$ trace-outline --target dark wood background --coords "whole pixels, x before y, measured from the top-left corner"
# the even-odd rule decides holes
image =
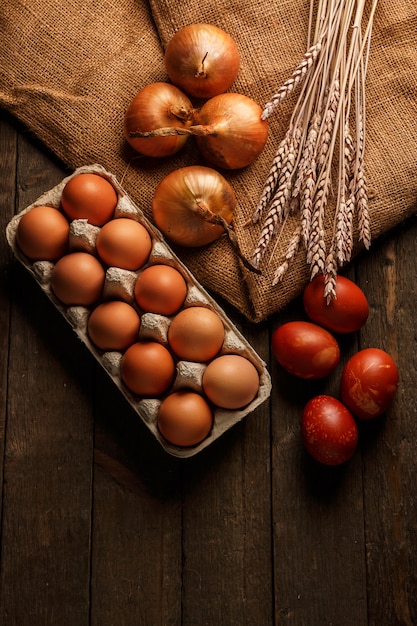
[[[268,363],[273,382],[272,398],[200,455],[185,461],[168,456],[138,419],[113,384],[25,270],[14,259],[3,235],[9,219],[69,173],[13,120],[0,112],[0,191],[1,195],[0,302],[0,453],[2,477],[1,524],[0,623],[4,626],[48,625],[65,626],[273,626],[411,626],[417,624],[417,408],[417,344],[416,339],[417,219],[412,219],[371,246],[371,252],[360,256],[346,274],[360,285],[370,301],[370,316],[363,330],[341,342],[342,360],[338,370],[324,382],[299,382],[283,372],[270,356],[271,333],[285,320],[304,318],[300,300],[257,327],[226,306],[227,313]],[[337,394],[341,367],[351,353],[362,347],[380,347],[389,351],[399,364],[401,383],[395,402],[385,417],[360,425],[360,445],[353,459],[341,468],[324,468],[308,458],[300,443],[299,424],[304,402],[317,393]]]

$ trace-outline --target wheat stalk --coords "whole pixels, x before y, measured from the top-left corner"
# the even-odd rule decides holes
[[[271,200],[274,193],[283,163],[286,159],[289,150],[291,133],[288,131],[279,146],[275,156],[269,173],[264,185],[263,192],[257,206],[256,210],[253,215],[251,221],[255,223],[259,221],[265,208],[266,208]]]
[[[296,128],[293,134],[289,139],[288,147],[285,153],[286,157],[277,173],[278,180],[276,190],[271,202],[259,240],[258,244],[253,254],[252,263],[256,269],[258,268],[271,239],[277,231],[278,224],[283,222],[289,211],[289,203],[291,188],[291,183],[297,159],[299,143],[300,143],[300,130]]]
[[[312,278],[321,272],[326,277],[324,294],[327,299],[335,297],[335,287],[338,268],[350,260],[354,244],[353,238],[355,217],[358,221],[359,239],[366,249],[372,244],[365,161],[366,112],[365,99],[365,81],[368,63],[373,20],[378,0],[311,0],[308,25],[307,50],[291,75],[265,105],[261,118],[266,119],[299,87],[299,92],[286,133],[278,148],[258,204],[251,221],[256,224],[265,215],[252,260],[255,267],[259,267],[267,249],[274,237],[281,239],[288,214],[299,215],[299,223],[291,237],[285,253],[274,274],[273,285],[281,282],[302,242]],[[334,205],[333,229],[329,249],[326,250],[326,218],[331,200]],[[350,129],[351,119],[355,123],[353,135]],[[278,245],[276,240],[271,260]],[[367,18],[364,9],[370,7]]]
[[[281,263],[276,270],[274,274],[273,281],[273,286],[281,282],[289,266],[289,263],[293,257],[294,257],[298,250],[301,239],[301,227],[297,226],[291,238],[288,246],[284,258]]]
[[[264,120],[268,118],[275,110],[288,96],[307,76],[321,51],[322,43],[320,38],[317,42],[310,47],[305,53],[303,59],[293,72],[290,78],[285,81],[278,91],[265,106],[261,117]]]
[[[326,250],[326,246],[324,238],[324,226],[325,210],[327,205],[330,183],[330,179],[327,172],[324,172],[318,182],[312,210],[311,230],[308,242],[307,253],[307,261],[311,266],[311,279],[319,273],[323,273],[325,268]]]

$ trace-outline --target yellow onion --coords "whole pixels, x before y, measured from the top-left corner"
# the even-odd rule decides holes
[[[261,119],[262,109],[255,101],[241,94],[231,93],[225,93],[214,97],[207,101],[200,110],[196,112],[194,126],[201,126],[203,133],[196,132],[196,139],[199,150],[209,165],[225,169],[240,169],[252,163],[262,151],[268,138],[268,125]]]
[[[167,73],[171,81],[189,95],[198,98],[210,98],[227,90],[233,83],[238,73],[240,64],[240,55],[235,41],[225,32],[214,25],[199,23],[185,26],[175,33],[167,45],[165,53],[165,64]]]
[[[210,243],[226,232],[228,225],[232,222],[237,202],[233,189],[221,174],[213,169],[198,165],[194,165],[175,170],[166,176],[159,184],[155,190],[152,202],[152,209],[153,219],[155,223],[168,240],[175,244],[187,247],[199,247]]]
[[[154,137],[150,140],[141,138],[140,133],[152,131],[163,126],[169,126],[173,128],[186,128],[191,125],[193,117],[193,107],[188,97],[177,87],[168,83],[156,82],[145,86],[131,101],[126,111],[124,121],[124,131],[127,141],[135,150],[144,155],[154,157],[161,157],[173,155],[183,147],[187,140],[187,135],[174,135],[167,137]]]

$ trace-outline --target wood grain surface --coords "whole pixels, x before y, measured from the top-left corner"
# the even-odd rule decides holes
[[[412,219],[372,245],[346,272],[367,293],[371,316],[360,332],[341,340],[342,360],[334,374],[319,382],[300,381],[281,370],[270,354],[271,333],[286,320],[305,319],[300,300],[261,325],[251,325],[225,303],[219,302],[269,366],[273,381],[272,398],[196,457],[184,461],[167,455],[24,268],[14,259],[3,234],[9,219],[70,173],[14,120],[0,112],[0,223],[0,446],[2,481],[1,516],[0,623],[4,626],[353,626],[414,626],[417,622],[417,331],[417,219]],[[343,467],[327,468],[312,461],[301,447],[299,425],[305,401],[320,392],[337,395],[341,368],[351,354],[363,347],[384,347],[398,363],[401,382],[394,404],[382,418],[359,425],[360,443],[354,458]]]

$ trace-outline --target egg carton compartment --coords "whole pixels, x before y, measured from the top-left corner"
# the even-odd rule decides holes
[[[146,217],[121,186],[115,176],[98,164],[80,167],[14,217],[6,227],[6,236],[15,256],[30,273],[54,305],[66,319],[77,335],[104,369],[126,399],[166,451],[172,455],[185,458],[195,455],[244,418],[268,398],[271,390],[271,379],[264,362],[214,299],[195,278],[172,250],[160,232]],[[135,300],[135,285],[139,275],[148,267],[159,264],[168,265],[178,270],[186,281],[187,291],[181,310],[190,307],[207,307],[218,315],[224,326],[224,340],[217,356],[225,354],[235,354],[245,357],[254,365],[259,375],[259,386],[257,394],[250,403],[238,410],[229,410],[213,406],[213,425],[207,437],[198,444],[191,447],[182,447],[171,444],[160,433],[157,423],[158,411],[163,398],[176,391],[184,389],[194,391],[203,395],[202,380],[207,363],[193,362],[175,358],[175,374],[171,386],[159,397],[139,397],[125,385],[121,377],[122,352],[101,350],[91,341],[88,331],[88,321],[92,311],[98,304],[111,300],[118,300],[128,303],[137,310],[140,320],[137,341],[154,341],[169,348],[168,337],[169,328],[175,315],[163,315],[140,310]],[[51,287],[51,276],[56,262],[40,260],[33,261],[24,254],[17,244],[17,230],[23,215],[39,206],[51,206],[62,211],[61,200],[63,189],[69,180],[81,173],[98,174],[109,181],[117,193],[117,206],[111,219],[123,217],[135,220],[145,227],[151,238],[151,251],[145,264],[135,271],[104,265],[105,277],[101,298],[91,306],[66,306],[55,295]],[[70,222],[68,252],[86,252],[98,258],[96,243],[101,227],[92,225],[85,219],[75,219]]]

